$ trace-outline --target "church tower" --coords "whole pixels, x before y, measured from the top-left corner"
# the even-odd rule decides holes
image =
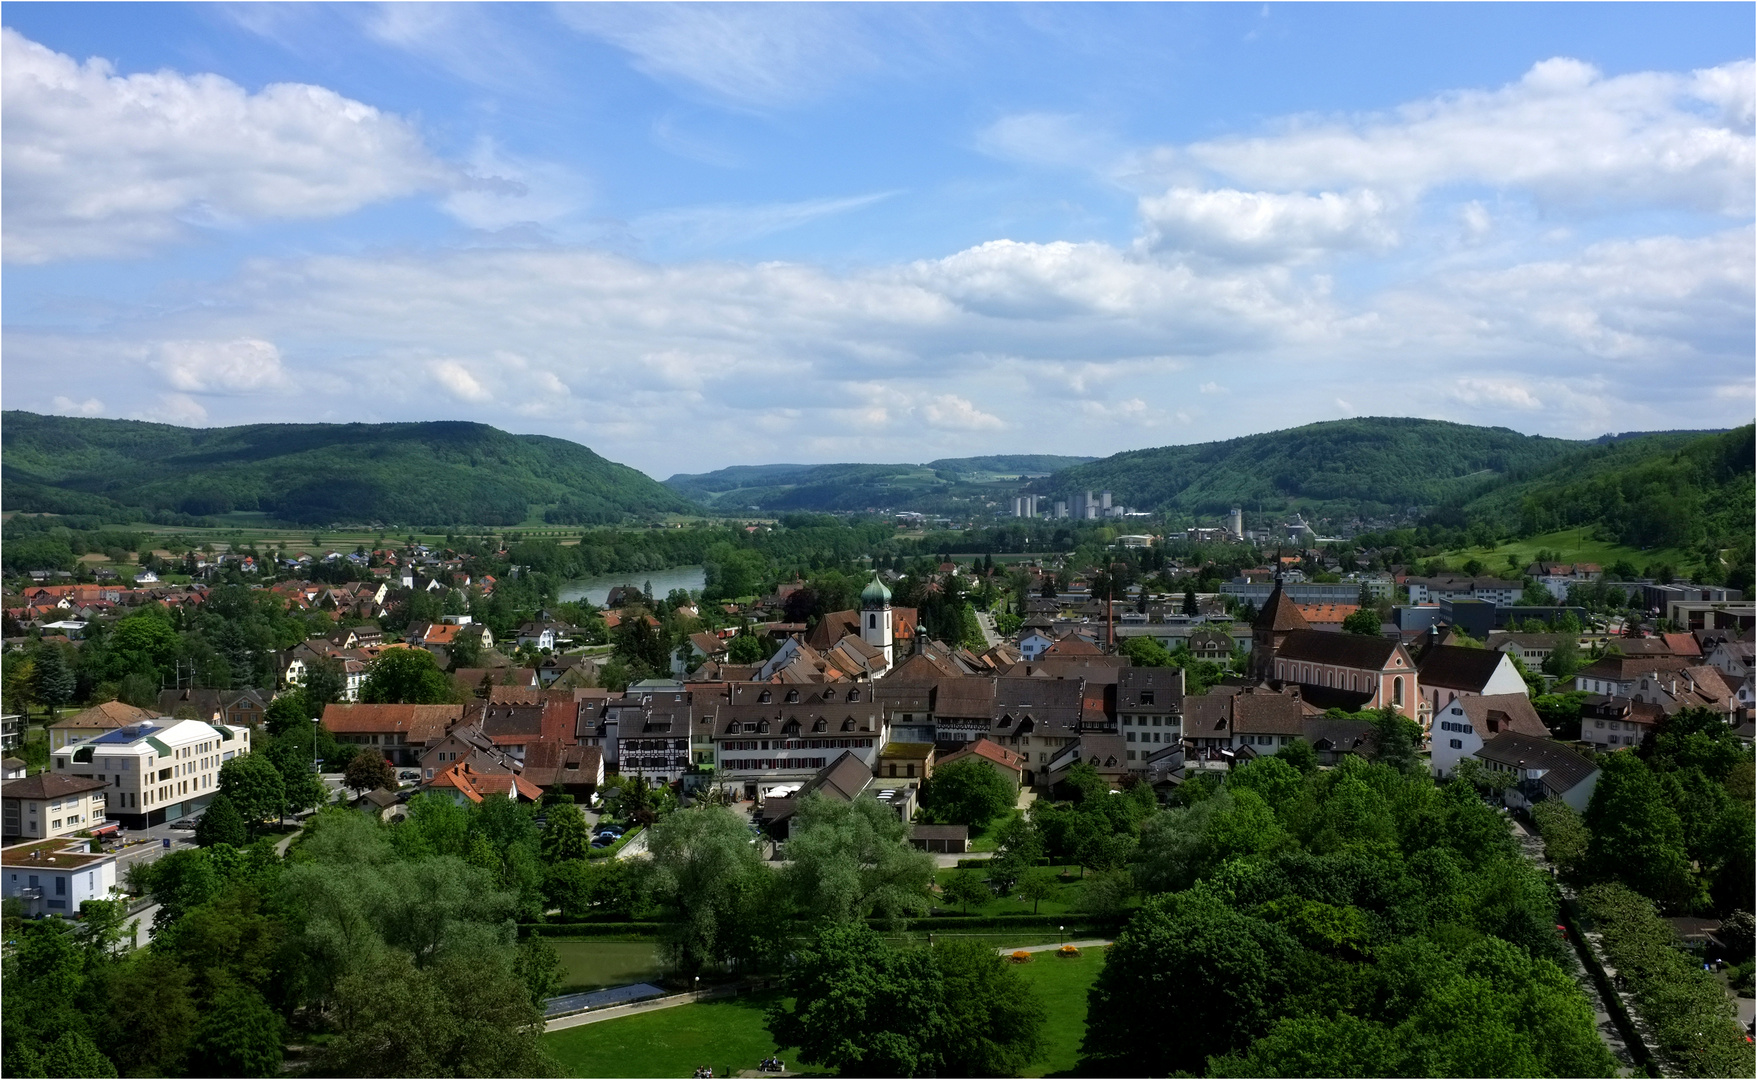
[[[891,605],[892,592],[881,582],[878,572],[874,571],[871,581],[861,593],[861,634],[863,642],[882,651],[884,668],[887,672],[894,665],[893,644],[893,613]]]
[[[1274,660],[1288,634],[1295,630],[1309,630],[1310,626],[1291,599],[1284,592],[1281,576],[1278,570],[1274,587],[1253,625],[1253,643],[1251,657],[1252,677],[1261,682],[1274,678]]]

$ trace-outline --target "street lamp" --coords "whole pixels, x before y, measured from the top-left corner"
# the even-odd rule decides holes
[[[318,740],[317,736],[320,729],[321,719],[313,716],[312,721],[314,725],[313,746],[313,764],[314,774],[320,774],[318,754]]]

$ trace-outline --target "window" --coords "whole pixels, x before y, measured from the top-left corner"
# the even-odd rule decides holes
[[[1393,706],[1402,706],[1404,703],[1404,697],[1403,676],[1396,676],[1393,680]]]
[[[1140,703],[1143,705],[1151,705],[1155,704],[1155,692],[1152,690],[1143,690],[1140,694]]]
[[[1449,746],[1453,749],[1462,749],[1462,740],[1454,738],[1449,740]]]

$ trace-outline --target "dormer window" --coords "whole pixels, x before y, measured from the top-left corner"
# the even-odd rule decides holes
[[[820,718],[813,724],[813,732],[823,732],[827,731],[827,720]]]
[[[851,731],[855,730],[855,723],[852,717],[848,717],[843,723],[841,727],[841,731]]]
[[[760,694],[758,699],[759,703],[770,703],[772,700],[772,695],[770,691],[764,690]]]
[[[1152,690],[1142,690],[1140,693],[1140,704],[1145,705],[1153,705],[1155,702],[1155,692]]]
[[[757,734],[769,733],[770,727],[768,720],[761,720],[757,726]]]
[[[799,700],[799,694],[797,690],[789,690],[785,699],[786,703],[797,703]]]
[[[858,689],[850,689],[847,693],[846,702],[855,702],[859,700],[859,693]]]

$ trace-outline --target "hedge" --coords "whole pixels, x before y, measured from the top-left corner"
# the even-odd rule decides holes
[[[1652,1031],[1653,1050],[1683,1076],[1748,1077],[1757,1074],[1757,1059],[1736,1019],[1734,1006],[1719,982],[1690,955],[1679,948],[1673,927],[1658,915],[1651,901],[1618,883],[1592,886],[1581,893],[1581,902],[1600,936],[1605,954],[1629,984],[1640,1016]]]
[[[563,922],[559,923],[519,923],[519,936],[566,937],[647,937],[656,935],[663,931],[668,924],[657,922]]]
[[[613,857],[635,836],[643,830],[644,826],[636,826],[625,833],[613,843],[602,848],[589,848],[587,855],[587,859],[601,859]]]

